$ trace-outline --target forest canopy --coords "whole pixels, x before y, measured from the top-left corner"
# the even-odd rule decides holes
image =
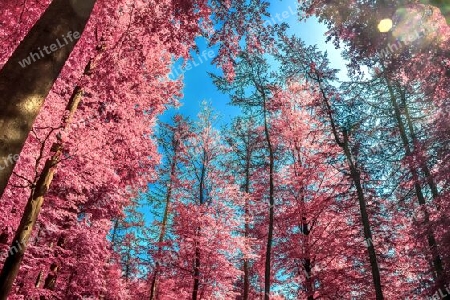
[[[367,1],[283,0],[160,0],[32,0],[24,1],[1,0],[0,25],[0,299],[108,299],[153,300],[188,299],[276,300],[369,299],[450,299],[450,251],[450,185],[450,5],[448,1],[388,0]]]

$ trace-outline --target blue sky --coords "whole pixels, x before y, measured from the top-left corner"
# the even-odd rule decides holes
[[[228,123],[235,116],[239,114],[239,109],[228,105],[229,100],[228,96],[219,92],[213,84],[208,72],[218,73],[216,67],[211,64],[212,59],[208,57],[208,51],[213,51],[215,55],[217,48],[208,48],[204,40],[199,38],[197,44],[200,50],[200,55],[193,52],[193,59],[190,61],[192,68],[184,72],[184,84],[182,106],[178,109],[169,109],[161,118],[162,121],[169,121],[172,116],[177,113],[187,116],[195,120],[200,107],[200,103],[205,100],[211,103],[216,112],[220,115],[218,125],[222,125]],[[320,23],[314,18],[309,18],[308,21],[298,21],[298,16],[295,14],[297,10],[297,0],[292,0],[280,1],[272,0],[269,10],[273,18],[267,21],[279,23],[284,22],[288,23],[290,27],[288,33],[293,34],[302,38],[306,44],[312,45],[316,44],[321,51],[327,51],[333,68],[345,70],[345,63],[340,54],[340,50],[336,50],[331,43],[326,43],[325,39],[326,26]],[[181,62],[177,62],[172,69],[174,74]],[[341,76],[345,76],[346,71],[341,71]],[[278,20],[276,16],[278,13]]]

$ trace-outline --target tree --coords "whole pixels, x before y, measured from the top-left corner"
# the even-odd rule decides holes
[[[173,206],[173,192],[178,188],[180,175],[178,173],[185,148],[184,144],[186,139],[188,138],[189,130],[187,121],[181,115],[177,115],[172,118],[173,125],[161,123],[158,134],[158,144],[163,148],[164,154],[164,160],[159,169],[158,176],[158,192],[153,191],[157,188],[156,185],[152,187],[153,192],[151,196],[152,202],[162,201],[164,207],[156,241],[156,250],[153,255],[154,265],[153,271],[151,275],[150,298],[151,300],[159,298],[158,283],[158,278],[162,272],[161,267],[164,263],[163,249],[168,235]],[[157,195],[162,195],[163,199],[159,200]]]
[[[0,161],[6,159],[12,155],[19,155],[38,113],[60,72],[83,32],[95,4],[96,0],[74,2],[70,4],[64,0],[54,0],[39,20],[33,27],[0,71],[0,130],[2,134],[0,146]],[[16,162],[13,161],[0,170],[0,197],[2,196]],[[53,51],[59,39],[64,40],[65,44],[58,44],[60,49]],[[23,63],[26,59],[28,66],[22,68],[18,67],[19,61]],[[42,45],[44,53],[36,50],[37,44]],[[17,85],[16,82],[22,82],[22,85]]]
[[[357,291],[361,292],[366,289],[359,280],[357,272],[352,272],[352,261],[364,259],[361,254],[365,245],[361,240],[357,228],[358,224],[357,205],[348,201],[342,201],[348,192],[346,186],[341,183],[347,180],[339,170],[346,167],[339,160],[339,148],[333,143],[326,126],[317,117],[315,106],[317,95],[311,91],[312,87],[306,83],[286,82],[283,89],[274,94],[275,106],[280,107],[281,111],[273,121],[277,144],[282,158],[282,166],[277,173],[277,192],[280,196],[280,202],[276,220],[276,228],[279,228],[278,241],[275,247],[275,266],[279,274],[278,284],[288,298],[308,299],[333,298],[346,297]],[[338,275],[342,269],[347,270],[345,278]]]
[[[241,292],[242,300],[249,300],[251,295],[255,295],[255,291],[254,282],[252,283],[254,276],[252,267],[253,261],[251,254],[254,252],[254,225],[253,214],[258,205],[254,203],[253,184],[252,180],[258,167],[262,164],[260,157],[261,148],[265,148],[261,143],[261,132],[256,127],[256,116],[250,116],[248,117],[237,117],[233,122],[230,128],[227,129],[225,135],[227,144],[231,149],[225,163],[227,172],[233,173],[235,182],[240,186],[243,194],[244,202],[242,217],[244,223],[242,231],[245,244],[245,252],[241,255],[243,256],[242,263],[243,279],[238,283],[238,287]]]
[[[12,247],[16,245],[19,247],[19,251],[13,255],[9,255],[6,260],[0,274],[0,293],[5,300],[12,287],[12,285],[18,273],[20,265],[30,237],[35,225],[43,203],[45,195],[49,188],[54,176],[56,165],[61,161],[62,151],[62,142],[61,139],[52,146],[53,155],[47,160],[43,169],[36,182],[26,206],[25,211],[23,215],[18,228],[12,242]],[[76,89],[74,94],[71,99],[67,108],[67,117],[63,120],[62,125],[63,129],[67,129],[75,113],[81,98],[80,90]]]
[[[218,132],[213,128],[214,116],[209,106],[203,106],[199,116],[199,120],[191,130],[194,134],[186,141],[186,153],[182,158],[185,162],[179,188],[174,192],[173,210],[174,214],[172,229],[174,240],[170,248],[164,248],[162,255],[171,268],[160,275],[160,295],[161,299],[175,299],[181,296],[186,298],[193,299],[215,298],[222,299],[234,298],[237,294],[234,290],[234,283],[241,273],[236,267],[238,260],[237,254],[244,249],[243,244],[240,237],[233,234],[240,226],[235,210],[235,205],[241,205],[237,187],[229,183],[228,175],[223,173],[218,163],[223,156],[225,149],[221,143]]]
[[[283,71],[283,75],[294,80],[305,80],[314,84],[316,89],[320,96],[320,101],[317,102],[318,111],[323,119],[329,124],[335,143],[341,150],[347,164],[348,175],[356,191],[356,195],[360,207],[361,221],[363,228],[364,236],[364,240],[368,241],[367,248],[376,299],[384,299],[383,294],[380,271],[372,235],[372,229],[367,208],[367,196],[364,191],[363,184],[363,177],[362,168],[357,160],[356,151],[354,144],[352,146],[352,128],[354,120],[341,109],[335,108],[332,100],[338,102],[340,97],[339,94],[329,82],[335,79],[335,75],[336,71],[328,68],[328,61],[326,57],[316,52],[315,47],[306,48],[299,39],[293,37],[291,38],[284,38],[282,43],[280,43],[281,55],[278,56],[282,65]],[[341,124],[337,123],[339,119],[342,119]]]
[[[0,86],[3,97],[0,101],[0,128],[4,135],[2,139],[0,157],[2,161],[10,156],[19,155],[36,117],[46,98],[85,27],[96,1],[80,1],[71,6],[64,0],[54,0],[3,67],[0,73]],[[145,34],[154,37],[158,36],[165,44],[169,52],[185,58],[189,58],[189,52],[194,46],[194,39],[204,31],[211,32],[212,26],[209,17],[212,13],[217,23],[228,20],[211,38],[211,44],[218,43],[217,37],[221,37],[226,49],[235,48],[239,41],[230,37],[241,32],[236,29],[242,25],[242,19],[229,12],[235,9],[240,10],[253,17],[245,21],[255,28],[267,7],[261,3],[248,3],[244,1],[234,1],[230,7],[222,5],[220,1],[212,3],[210,8],[207,2],[201,0],[190,3],[153,3],[143,0],[130,4],[126,1],[118,1],[102,4],[108,7],[108,14],[100,16],[94,18],[108,18],[111,13],[117,13],[122,14],[129,9],[128,30],[132,23],[143,30],[137,35]],[[16,162],[15,159],[0,171],[0,197],[2,196]],[[56,51],[49,52],[48,47],[56,46],[55,42],[66,37],[71,41]],[[221,49],[219,57],[215,58],[219,65],[226,64],[219,61],[226,60],[227,56],[232,55],[233,51],[224,53]],[[26,83],[20,87],[15,85],[19,80]],[[29,64],[26,68],[18,68],[19,61],[22,65]],[[39,51],[42,42],[45,53]],[[126,32],[125,37],[129,37],[131,32]],[[112,24],[103,23],[104,27]]]
[[[238,67],[234,71],[234,76],[231,80],[212,75],[214,82],[221,91],[230,93],[232,104],[242,106],[243,109],[248,111],[255,110],[262,114],[261,120],[266,147],[268,158],[268,168],[267,172],[268,178],[268,205],[267,242],[265,250],[264,283],[264,298],[269,300],[270,296],[272,271],[271,272],[272,262],[272,252],[274,224],[275,188],[274,178],[275,166],[275,146],[272,141],[270,126],[270,116],[271,112],[270,102],[272,95],[272,87],[268,75],[268,65],[261,55],[242,52],[239,57],[239,64],[235,62]],[[248,87],[249,92],[245,91]]]
[[[115,46],[130,47],[149,41],[139,38],[122,41],[123,35],[116,35],[112,41],[100,43],[96,50],[105,50],[100,57],[95,57],[86,65],[85,72],[90,74],[81,81],[82,87],[75,88],[78,99],[82,89],[85,95],[73,121],[61,132],[59,127],[53,128],[58,115],[54,112],[64,104],[64,98],[52,93],[52,103],[46,105],[23,154],[24,161],[20,169],[21,176],[16,172],[11,185],[5,194],[4,201],[11,204],[1,207],[10,213],[19,211],[18,219],[4,216],[10,220],[5,223],[14,228],[21,217],[21,201],[5,201],[9,199],[24,199],[29,186],[33,188],[34,174],[39,175],[42,171],[42,159],[51,155],[48,141],[56,138],[59,144],[64,143],[62,163],[59,164],[61,177],[57,176],[64,184],[67,194],[51,194],[48,201],[76,220],[79,213],[83,216],[86,212],[79,212],[73,206],[84,210],[86,206],[90,208],[96,219],[100,219],[100,223],[105,224],[105,219],[114,220],[121,215],[129,194],[124,191],[132,186],[137,189],[145,187],[147,183],[153,176],[153,170],[158,161],[155,144],[148,139],[155,116],[165,109],[165,104],[176,102],[180,85],[177,81],[162,80],[169,72],[170,56],[159,42],[148,43],[152,50],[143,47],[142,51],[150,51],[142,61],[143,52],[135,50],[134,55],[118,57]],[[155,68],[146,70],[124,80],[123,74],[142,66],[143,61]],[[113,85],[120,80],[122,87],[109,88],[107,94],[98,83],[104,81]],[[128,144],[137,143],[132,152],[120,150],[125,140]],[[94,203],[103,201],[109,197],[110,201],[101,209]],[[69,281],[77,279],[76,275],[69,276]],[[156,87],[164,87],[160,92],[155,92]],[[40,140],[41,134],[46,137],[44,141]],[[70,228],[63,229],[70,235]],[[61,293],[62,289],[57,287],[56,292]],[[133,86],[131,90],[121,88]],[[127,35],[129,28],[123,28]],[[122,101],[115,101],[119,96]],[[92,285],[84,285],[87,289]],[[60,271],[59,277],[64,278]],[[105,80],[105,74],[110,77]],[[48,265],[41,269],[48,269]],[[66,222],[61,222],[62,227]]]
[[[434,276],[438,287],[445,284],[445,272],[438,241],[431,221],[437,214],[436,210],[439,206],[441,192],[436,183],[436,177],[431,170],[435,168],[435,149],[440,149],[441,145],[435,142],[433,137],[428,134],[432,129],[427,121],[432,114],[430,112],[436,109],[433,104],[422,100],[419,87],[405,86],[399,81],[393,82],[386,78],[386,74],[380,71],[369,80],[357,81],[345,85],[345,89],[351,93],[352,97],[359,98],[361,94],[366,95],[362,101],[358,113],[364,121],[359,126],[360,130],[367,131],[366,137],[375,133],[375,138],[366,138],[361,143],[360,152],[369,172],[383,184],[377,187],[377,193],[384,195],[395,203],[391,208],[395,214],[406,214],[413,219],[413,225],[418,227],[407,234],[419,240],[416,247],[422,247],[431,269],[427,270],[411,267],[411,272],[422,274],[422,278],[417,278],[416,285],[423,285],[426,281],[429,289],[433,290],[437,288],[431,283]],[[423,255],[416,255],[416,249],[411,248],[410,259],[420,260]],[[384,150],[372,145],[381,142],[390,146]]]

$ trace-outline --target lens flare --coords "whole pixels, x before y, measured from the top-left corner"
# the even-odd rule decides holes
[[[383,33],[388,32],[390,31],[393,25],[393,24],[392,20],[388,18],[389,19],[384,19],[379,22],[378,26],[378,30]]]

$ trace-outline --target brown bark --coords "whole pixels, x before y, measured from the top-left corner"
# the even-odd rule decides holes
[[[2,195],[14,168],[16,161],[10,158],[20,154],[27,137],[44,101],[78,40],[74,38],[65,46],[62,36],[67,36],[68,32],[82,34],[91,13],[96,0],[53,0],[42,16],[32,28],[0,71],[0,161],[10,161],[0,171],[0,199]],[[53,52],[39,56],[38,48],[49,47],[53,44],[57,44],[57,40],[64,46]],[[35,54],[34,62],[22,68],[19,62],[29,57],[31,53]]]
[[[53,177],[62,154],[62,143],[59,139],[52,147],[53,155],[47,160],[41,173],[34,187],[26,205],[20,224],[11,245],[19,250],[14,255],[9,255],[5,261],[3,268],[0,274],[0,300],[6,300],[11,289],[18,272],[31,235],[37,220],[47,192],[53,179]],[[82,97],[82,91],[80,87],[76,87],[66,109],[69,113],[67,117],[63,120],[64,128],[68,127]]]

